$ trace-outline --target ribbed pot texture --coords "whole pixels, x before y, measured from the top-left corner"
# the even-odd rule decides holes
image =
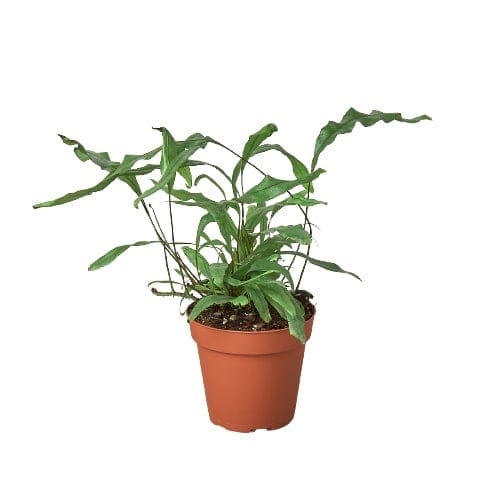
[[[305,346],[289,334],[288,329],[253,332],[230,331],[217,329],[192,321],[190,325],[192,337],[197,343],[209,415],[212,422],[233,431],[250,432],[259,429],[275,429],[285,426],[293,419],[297,398]],[[305,328],[307,339],[311,334],[313,317],[306,322]]]

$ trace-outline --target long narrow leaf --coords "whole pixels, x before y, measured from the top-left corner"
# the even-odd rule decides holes
[[[365,114],[358,111],[351,107],[345,114],[340,122],[329,121],[321,130],[316,140],[314,155],[312,162],[312,170],[314,170],[317,164],[320,155],[325,148],[334,142],[338,135],[343,134],[350,133],[358,122],[365,127],[371,126],[380,121],[387,123],[395,121],[410,123],[416,123],[422,120],[432,120],[428,115],[421,115],[414,118],[403,118],[400,113],[385,113],[380,111],[374,110],[369,114]]]
[[[258,154],[272,150],[276,150],[285,156],[290,161],[295,177],[298,179],[305,177],[309,174],[307,167],[298,159],[287,151],[279,144],[261,144],[254,152],[254,156]],[[305,183],[303,187],[307,190],[309,184]],[[313,191],[311,188],[310,190],[311,194]]]
[[[169,168],[163,172],[158,182],[156,182],[153,186],[142,193],[134,202],[134,206],[137,207],[140,201],[148,197],[154,193],[164,188],[171,189],[176,173],[180,167],[184,166],[189,157],[193,155],[198,150],[205,147],[209,139],[204,137],[192,142],[194,143],[187,149],[185,149],[175,156],[170,163]]]
[[[139,241],[135,243],[131,244],[121,245],[114,248],[109,251],[100,257],[91,264],[88,269],[90,271],[96,270],[108,265],[114,261],[118,257],[131,247],[148,245],[154,243],[159,243],[159,241]]]
[[[362,281],[360,277],[353,273],[348,271],[346,271],[336,264],[334,263],[313,258],[304,253],[300,252],[290,251],[281,251],[281,254],[286,254],[295,255],[295,254],[305,259],[312,264],[317,266],[328,270],[334,272],[338,272],[348,274],[356,278],[361,281]]]
[[[121,164],[115,168],[97,184],[91,187],[67,194],[54,200],[40,203],[34,205],[34,208],[50,207],[59,205],[74,201],[81,198],[100,191],[104,189],[116,179],[128,173],[135,163],[136,163],[140,160],[149,160],[159,152],[158,148],[141,155],[126,155]]]
[[[326,171],[322,169],[318,169],[302,178],[293,180],[286,180],[278,179],[268,175],[266,175],[262,181],[247,191],[244,195],[237,199],[238,202],[243,203],[250,203],[265,202],[270,200],[285,193],[289,190],[299,185],[311,182]]]
[[[238,162],[235,167],[232,174],[232,183],[234,196],[237,197],[237,183],[238,179],[243,173],[247,161],[254,155],[255,151],[260,144],[278,130],[277,129],[276,125],[272,123],[266,125],[254,134],[250,135],[243,149],[242,157]]]
[[[271,317],[267,301],[266,301],[265,297],[258,287],[252,284],[246,284],[244,288],[250,300],[256,308],[259,315],[264,322],[267,323],[271,321]]]

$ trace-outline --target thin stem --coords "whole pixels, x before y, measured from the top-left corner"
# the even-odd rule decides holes
[[[179,257],[175,254],[173,252],[168,243],[162,236],[159,232],[154,223],[150,213],[144,201],[141,199],[141,203],[156,234],[159,240],[162,244],[167,252],[175,261],[178,265],[180,270],[185,272],[189,277],[192,282],[198,284],[202,284],[197,278]]]
[[[305,271],[306,266],[308,262],[308,259],[306,258],[303,263],[297,284],[297,290],[300,286],[300,284]],[[308,183],[306,198],[309,199],[310,197],[311,182]],[[307,219],[309,206],[306,206],[305,213],[305,218],[303,226],[303,228],[305,227],[305,223]],[[306,254],[308,258],[310,254],[311,244],[312,243],[309,243],[307,247]],[[296,253],[293,257],[290,266],[292,265],[297,255],[297,253]],[[298,244],[296,251],[296,252],[298,252],[299,246]]]
[[[173,293],[174,292],[174,288],[171,275],[170,268],[168,261],[167,252],[165,246],[163,248],[166,267],[171,289]],[[167,240],[154,210],[154,209],[150,203],[149,207],[150,207],[152,211],[157,225],[165,241]],[[183,273],[181,271],[182,283],[182,284],[185,290],[186,289],[186,285]],[[172,241],[173,243],[173,238]]]

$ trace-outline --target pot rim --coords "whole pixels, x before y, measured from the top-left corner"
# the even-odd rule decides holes
[[[290,334],[289,328],[278,329],[260,330],[234,330],[222,329],[206,325],[195,320],[191,320],[193,321],[188,321],[189,324],[195,324],[206,329],[211,330],[216,332],[232,334],[238,334],[247,336],[250,334],[280,334],[285,333]],[[305,323],[311,322],[315,319],[316,311],[309,319],[305,320]]]

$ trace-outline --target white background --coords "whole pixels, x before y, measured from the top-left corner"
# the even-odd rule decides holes
[[[0,499],[70,499],[311,498],[407,500],[500,499],[500,432],[498,172],[498,27],[492,2],[386,2],[253,2],[12,2],[1,6],[0,31],[2,54],[1,100],[2,182],[2,329],[0,343]],[[339,120],[350,105],[362,111],[400,111],[406,116],[430,113],[432,123],[379,125],[343,136],[323,155],[319,165],[329,171],[320,181],[317,195],[330,203],[311,212],[320,228],[313,252],[363,276],[364,282],[310,268],[304,285],[314,292],[318,311],[313,337],[308,345],[295,421],[283,430],[242,435],[213,426],[208,419],[195,347],[176,303],[152,296],[145,283],[164,276],[161,252],[154,248],[133,249],[107,269],[88,274],[86,265],[111,247],[153,236],[142,213],[132,207],[132,192],[119,183],[99,194],[65,206],[34,211],[30,205],[90,185],[103,176],[97,167],[80,163],[55,134],[62,133],[119,159],[123,153],[141,153],[157,145],[160,136],[150,126],[166,125],[179,138],[199,130],[239,149],[248,135],[272,120],[281,130],[272,138],[308,162],[318,130],[329,120]]]

